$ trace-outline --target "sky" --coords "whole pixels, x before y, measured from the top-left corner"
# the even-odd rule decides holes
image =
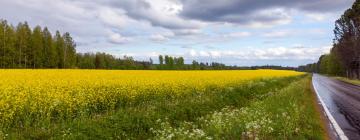
[[[125,55],[133,57],[137,60],[147,60],[151,58],[156,62],[159,55],[181,56],[185,58],[185,62],[189,63],[193,60],[204,62],[216,62],[239,66],[270,65],[296,66],[314,62],[324,53],[328,53],[332,45],[334,23],[346,9],[350,8],[354,0],[0,0],[0,19],[6,20],[15,26],[20,22],[27,21],[32,28],[38,25],[49,28],[54,34],[57,29],[63,33],[69,31],[77,43],[77,52],[105,52],[120,57]]]

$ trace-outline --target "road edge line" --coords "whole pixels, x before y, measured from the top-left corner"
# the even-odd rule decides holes
[[[348,140],[347,136],[345,134],[338,124],[334,118],[331,114],[327,107],[326,108],[325,104],[322,99],[318,93],[318,91],[316,87],[314,85],[314,78],[312,78],[312,85],[318,98],[320,102],[322,107],[324,108],[326,116],[327,116],[336,132],[336,133],[340,139],[341,140]]]

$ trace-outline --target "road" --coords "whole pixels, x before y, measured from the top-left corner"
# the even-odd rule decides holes
[[[346,136],[351,140],[360,140],[360,86],[350,84],[337,80],[320,75],[314,73],[313,78],[313,84],[314,88],[318,95],[322,100],[325,105],[332,116]]]

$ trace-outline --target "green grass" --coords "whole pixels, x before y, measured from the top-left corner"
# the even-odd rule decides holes
[[[216,111],[211,114],[199,118],[194,122],[184,122],[178,127],[174,127],[165,120],[160,121],[163,128],[153,131],[157,134],[156,139],[164,139],[171,137],[177,139],[258,139],[323,139],[324,130],[322,129],[319,116],[314,106],[314,96],[310,88],[310,80],[309,76],[301,80],[293,83],[287,87],[277,92],[270,92],[264,100],[253,102],[248,107],[239,108],[232,106],[224,108],[220,111]]]
[[[319,119],[312,103],[313,98],[310,89],[309,76],[294,77],[256,80],[245,84],[236,84],[231,87],[223,89],[215,89],[209,86],[206,91],[202,93],[196,93],[177,96],[171,94],[157,95],[145,95],[130,102],[125,102],[115,110],[101,113],[95,115],[63,120],[50,124],[35,123],[27,126],[16,126],[5,129],[0,133],[0,136],[7,139],[157,139],[173,135],[173,139],[187,139],[187,136],[194,136],[190,139],[204,139],[208,138],[223,139],[243,139],[256,137],[270,139],[322,139],[322,129],[320,129]]]
[[[336,79],[349,83],[357,85],[360,85],[360,80],[346,78],[344,77],[335,77]]]

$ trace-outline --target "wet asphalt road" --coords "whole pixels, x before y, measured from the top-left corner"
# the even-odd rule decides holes
[[[314,74],[313,77],[313,85],[329,110],[336,121],[344,132],[347,137],[351,140],[360,140],[360,86],[350,84],[323,76],[322,75]]]

